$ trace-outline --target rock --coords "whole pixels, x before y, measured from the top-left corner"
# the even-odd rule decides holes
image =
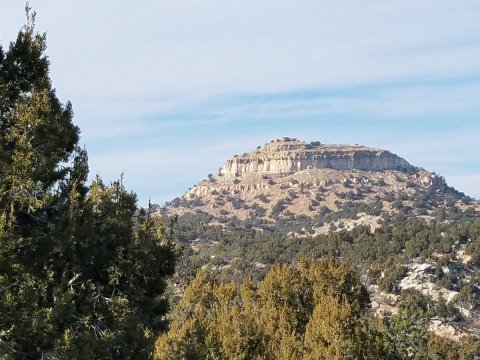
[[[431,280],[435,271],[434,265],[429,263],[411,263],[409,266],[409,270],[406,277],[405,277],[400,281],[399,288],[403,290],[410,289],[415,289],[419,291],[424,295],[436,301],[441,297],[450,302],[459,293],[457,292],[448,290],[442,287],[437,285],[433,282]]]
[[[221,174],[228,177],[236,177],[248,174],[290,174],[304,170],[318,169],[350,170],[355,169],[367,171],[373,171],[394,170],[413,167],[406,160],[385,150],[371,148],[363,146],[329,145],[319,144],[314,146],[292,138],[280,138],[251,153],[228,160],[222,169]]]

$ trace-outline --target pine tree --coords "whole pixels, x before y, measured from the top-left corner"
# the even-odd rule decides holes
[[[136,208],[136,195],[125,190],[122,180],[106,186],[98,177],[89,188],[86,184],[88,173],[87,152],[78,146],[79,130],[72,122],[73,112],[70,103],[63,105],[58,99],[49,79],[49,63],[46,54],[46,35],[35,33],[35,14],[27,7],[27,22],[6,52],[0,46],[0,357],[15,359],[61,358],[90,359],[148,358],[155,338],[165,329],[167,304],[164,298],[165,278],[174,272],[175,256],[170,234],[147,213],[134,226],[132,216]]]

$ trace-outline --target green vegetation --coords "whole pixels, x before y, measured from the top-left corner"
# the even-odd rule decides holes
[[[35,33],[34,16],[27,7],[28,23],[21,30],[15,42],[5,51],[0,47],[0,322],[0,358],[5,359],[89,359],[149,358],[154,338],[166,327],[167,302],[164,297],[165,277],[173,274],[175,258],[171,240],[163,227],[148,216],[140,216],[134,229],[132,216],[136,208],[136,195],[126,191],[121,180],[106,186],[98,177],[90,187],[86,185],[88,169],[86,152],[78,146],[79,129],[72,124],[72,106],[59,101],[49,79],[49,62],[44,53],[46,48],[45,35]]]
[[[157,339],[154,358],[159,360],[185,359],[362,359],[476,359],[480,354],[480,341],[470,338],[456,344],[428,332],[428,325],[433,313],[431,302],[416,291],[405,292],[400,301],[398,314],[384,320],[373,318],[369,311],[369,296],[356,271],[347,265],[329,260],[312,261],[302,260],[296,266],[274,265],[263,280],[257,283],[246,277],[240,282],[224,282],[204,271],[198,273],[175,308],[170,331]]]
[[[447,303],[442,299],[432,304],[432,317],[451,323],[466,324],[470,327],[478,326],[471,317],[466,317],[458,311],[459,307],[469,311],[477,311],[480,303],[480,273],[477,266],[480,221],[475,221],[468,224],[458,225],[412,220],[398,225],[384,225],[373,233],[368,228],[358,227],[350,231],[343,230],[313,237],[307,236],[298,237],[281,235],[274,231],[270,232],[254,227],[247,222],[237,221],[227,224],[225,228],[202,225],[201,231],[197,232],[198,224],[194,216],[190,216],[187,228],[195,242],[197,249],[194,253],[188,245],[188,238],[182,237],[186,224],[181,216],[178,223],[185,227],[176,231],[180,238],[187,239],[185,254],[178,266],[179,273],[182,284],[188,284],[195,275],[196,269],[206,267],[212,269],[214,277],[220,280],[241,282],[244,276],[248,276],[255,282],[263,280],[271,267],[277,264],[296,264],[304,258],[323,259],[339,259],[355,268],[363,276],[366,283],[378,286],[379,290],[402,295],[399,283],[408,273],[411,262],[430,264],[429,280],[446,289],[458,292],[452,302]],[[471,256],[470,262],[464,262],[465,256]],[[280,218],[278,226],[283,226]]]
[[[413,259],[443,262],[448,266],[456,266],[458,271],[477,268],[480,257],[480,220],[458,225],[433,222],[429,223],[419,220],[412,220],[394,225],[384,225],[372,233],[369,228],[360,226],[350,231],[343,230],[313,237],[308,235],[309,217],[295,217],[295,221],[279,218],[276,224],[233,220],[225,224],[225,228],[206,225],[212,217],[203,213],[186,215],[179,218],[176,234],[180,240],[187,243],[191,240],[199,239],[199,244],[203,245],[201,251],[194,255],[202,264],[207,264],[212,255],[217,257],[221,251],[225,265],[234,259],[233,268],[247,270],[248,274],[254,276],[251,271],[255,271],[253,263],[260,262],[269,265],[276,263],[294,263],[299,259],[306,256],[317,258],[326,257],[337,257],[370,271],[373,280],[377,279],[383,270],[389,269],[381,281],[385,290],[393,287],[392,283],[405,273],[404,264]],[[461,284],[451,275],[438,273],[437,281],[451,284],[448,286],[459,290]],[[461,249],[473,259],[467,264],[453,260]],[[284,235],[289,234],[305,234],[301,237]],[[444,259],[438,261],[437,254],[443,254]]]
[[[369,300],[367,291],[361,284],[357,273],[347,267],[326,261],[318,262],[300,262],[298,268],[280,265],[274,266],[264,280],[257,285],[246,279],[240,284],[215,282],[208,273],[200,272],[187,289],[175,310],[171,330],[156,342],[155,359],[313,359],[317,358],[338,359],[347,357],[360,358],[380,358],[381,351],[375,340],[366,345],[365,340],[374,335],[370,330],[365,317]]]

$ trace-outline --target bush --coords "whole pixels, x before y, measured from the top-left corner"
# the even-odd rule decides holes
[[[272,211],[272,215],[279,215],[285,208],[284,203],[285,205],[285,201],[284,200],[280,200],[273,206]]]

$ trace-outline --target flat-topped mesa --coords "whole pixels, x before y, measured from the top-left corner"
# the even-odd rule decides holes
[[[227,161],[220,173],[226,177],[235,177],[250,174],[289,174],[304,170],[325,168],[337,170],[350,170],[354,169],[368,171],[399,170],[413,168],[406,160],[386,150],[371,148],[359,145],[352,146],[348,145],[326,145],[319,142],[306,143],[297,139],[284,137],[273,141],[250,153],[235,157]]]

